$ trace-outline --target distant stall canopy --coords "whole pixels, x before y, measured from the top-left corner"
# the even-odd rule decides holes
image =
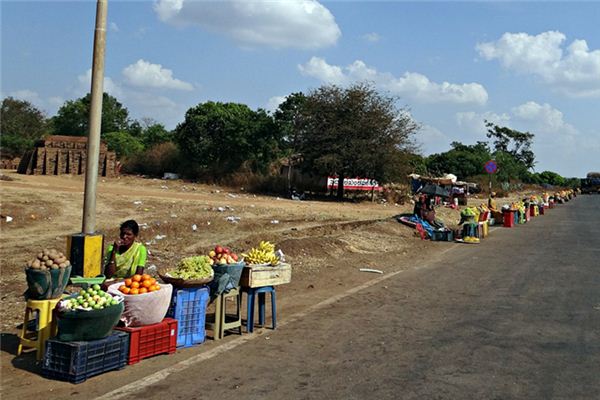
[[[38,141],[34,144],[34,148],[26,152],[21,159],[18,167],[17,172],[21,174],[40,175],[54,175],[69,174],[78,175],[85,174],[87,158],[87,137],[54,135]],[[115,153],[108,150],[105,144],[101,142],[100,146],[99,169],[99,175],[107,177],[112,177],[118,175],[118,164]]]

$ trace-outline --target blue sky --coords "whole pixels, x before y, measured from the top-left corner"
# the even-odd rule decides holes
[[[343,85],[368,79],[383,92],[399,97],[399,104],[409,107],[414,118],[424,126],[416,137],[424,154],[448,150],[451,140],[471,144],[486,139],[483,119],[536,134],[533,148],[537,157],[536,171],[552,170],[566,176],[584,176],[588,171],[600,169],[600,2],[507,2],[295,1],[191,1],[187,0],[125,1],[109,0],[105,88],[128,108],[132,118],[150,117],[172,128],[182,121],[187,108],[208,100],[245,103],[251,107],[273,110],[286,95],[299,91],[305,92],[327,83]],[[89,89],[95,10],[95,1],[41,2],[1,1],[1,95],[26,99],[52,116],[64,101],[83,96]]]

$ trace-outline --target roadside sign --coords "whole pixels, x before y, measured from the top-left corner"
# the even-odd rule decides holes
[[[494,160],[490,160],[485,164],[484,168],[485,170],[488,174],[492,174],[496,172],[497,170],[497,165]]]

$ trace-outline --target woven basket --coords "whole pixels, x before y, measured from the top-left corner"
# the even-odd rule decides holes
[[[187,280],[180,278],[173,277],[167,276],[168,270],[159,270],[158,274],[161,279],[166,283],[170,283],[172,285],[176,288],[192,288],[197,287],[204,286],[214,280],[214,270],[211,276],[203,279],[193,280]]]

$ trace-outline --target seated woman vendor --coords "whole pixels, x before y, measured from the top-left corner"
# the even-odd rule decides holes
[[[135,220],[127,220],[120,225],[120,239],[109,246],[106,253],[104,274],[107,279],[121,279],[129,277],[135,274],[143,274],[147,256],[147,249],[138,241],[136,241],[139,231],[139,227]]]

